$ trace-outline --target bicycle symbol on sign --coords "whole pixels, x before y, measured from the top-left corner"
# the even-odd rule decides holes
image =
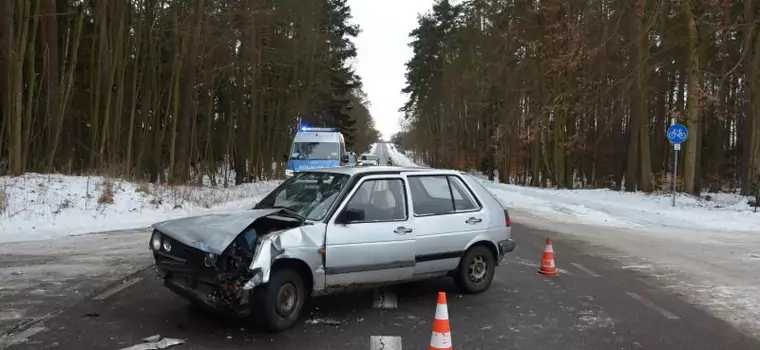
[[[674,139],[679,140],[684,139],[687,137],[687,133],[682,129],[675,129],[677,130],[673,130],[668,133],[668,137],[671,139]]]

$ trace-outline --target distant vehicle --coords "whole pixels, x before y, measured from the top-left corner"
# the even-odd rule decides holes
[[[295,136],[291,146],[291,150],[290,155],[285,157],[287,160],[287,166],[285,172],[285,177],[289,178],[296,172],[310,169],[321,168],[339,167],[347,162],[346,155],[346,148],[343,134],[332,128],[301,127]]]
[[[253,316],[273,331],[283,331],[293,326],[299,318],[307,297],[446,276],[451,277],[464,293],[482,293],[491,286],[497,264],[517,246],[511,238],[511,223],[508,212],[475,177],[458,171],[422,168],[338,167],[299,172],[272,191],[251,210],[235,214],[214,214],[171,220],[155,224],[149,243],[159,275],[168,289],[194,303],[226,315]]]
[[[369,154],[365,153],[366,154],[362,154],[358,164],[361,166],[378,166],[379,164],[379,157],[373,154]]]

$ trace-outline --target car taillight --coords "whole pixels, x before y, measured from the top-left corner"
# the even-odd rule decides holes
[[[511,220],[509,216],[508,212],[505,208],[504,212],[505,218],[505,226],[507,227],[511,227]]]

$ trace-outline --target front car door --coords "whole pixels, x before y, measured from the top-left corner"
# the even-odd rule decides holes
[[[469,188],[458,175],[449,172],[438,174],[432,173],[418,174],[408,174],[407,179],[411,195],[413,216],[418,227],[418,231],[415,237],[415,244],[416,266],[414,274],[419,275],[449,271],[456,268],[469,242],[480,232],[486,230],[489,220],[488,215]]]
[[[326,287],[331,289],[366,284],[384,283],[411,279],[414,272],[414,256],[415,228],[414,221],[410,215],[406,185],[403,177],[396,175],[379,175],[362,178],[353,189],[328,223],[326,238],[325,263]],[[364,219],[346,224],[340,224],[335,221],[348,208],[364,211]]]

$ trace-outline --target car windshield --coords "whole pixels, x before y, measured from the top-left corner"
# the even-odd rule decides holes
[[[317,221],[323,219],[328,211],[348,182],[350,175],[320,172],[299,172],[278,187],[255,206],[255,209],[278,208],[287,208],[310,220]]]
[[[339,151],[340,153],[340,147],[338,143],[334,142],[297,142],[293,144],[291,155],[291,159],[329,160],[339,160],[340,158]]]
[[[362,155],[362,160],[378,160],[378,158],[377,156],[369,155]]]

